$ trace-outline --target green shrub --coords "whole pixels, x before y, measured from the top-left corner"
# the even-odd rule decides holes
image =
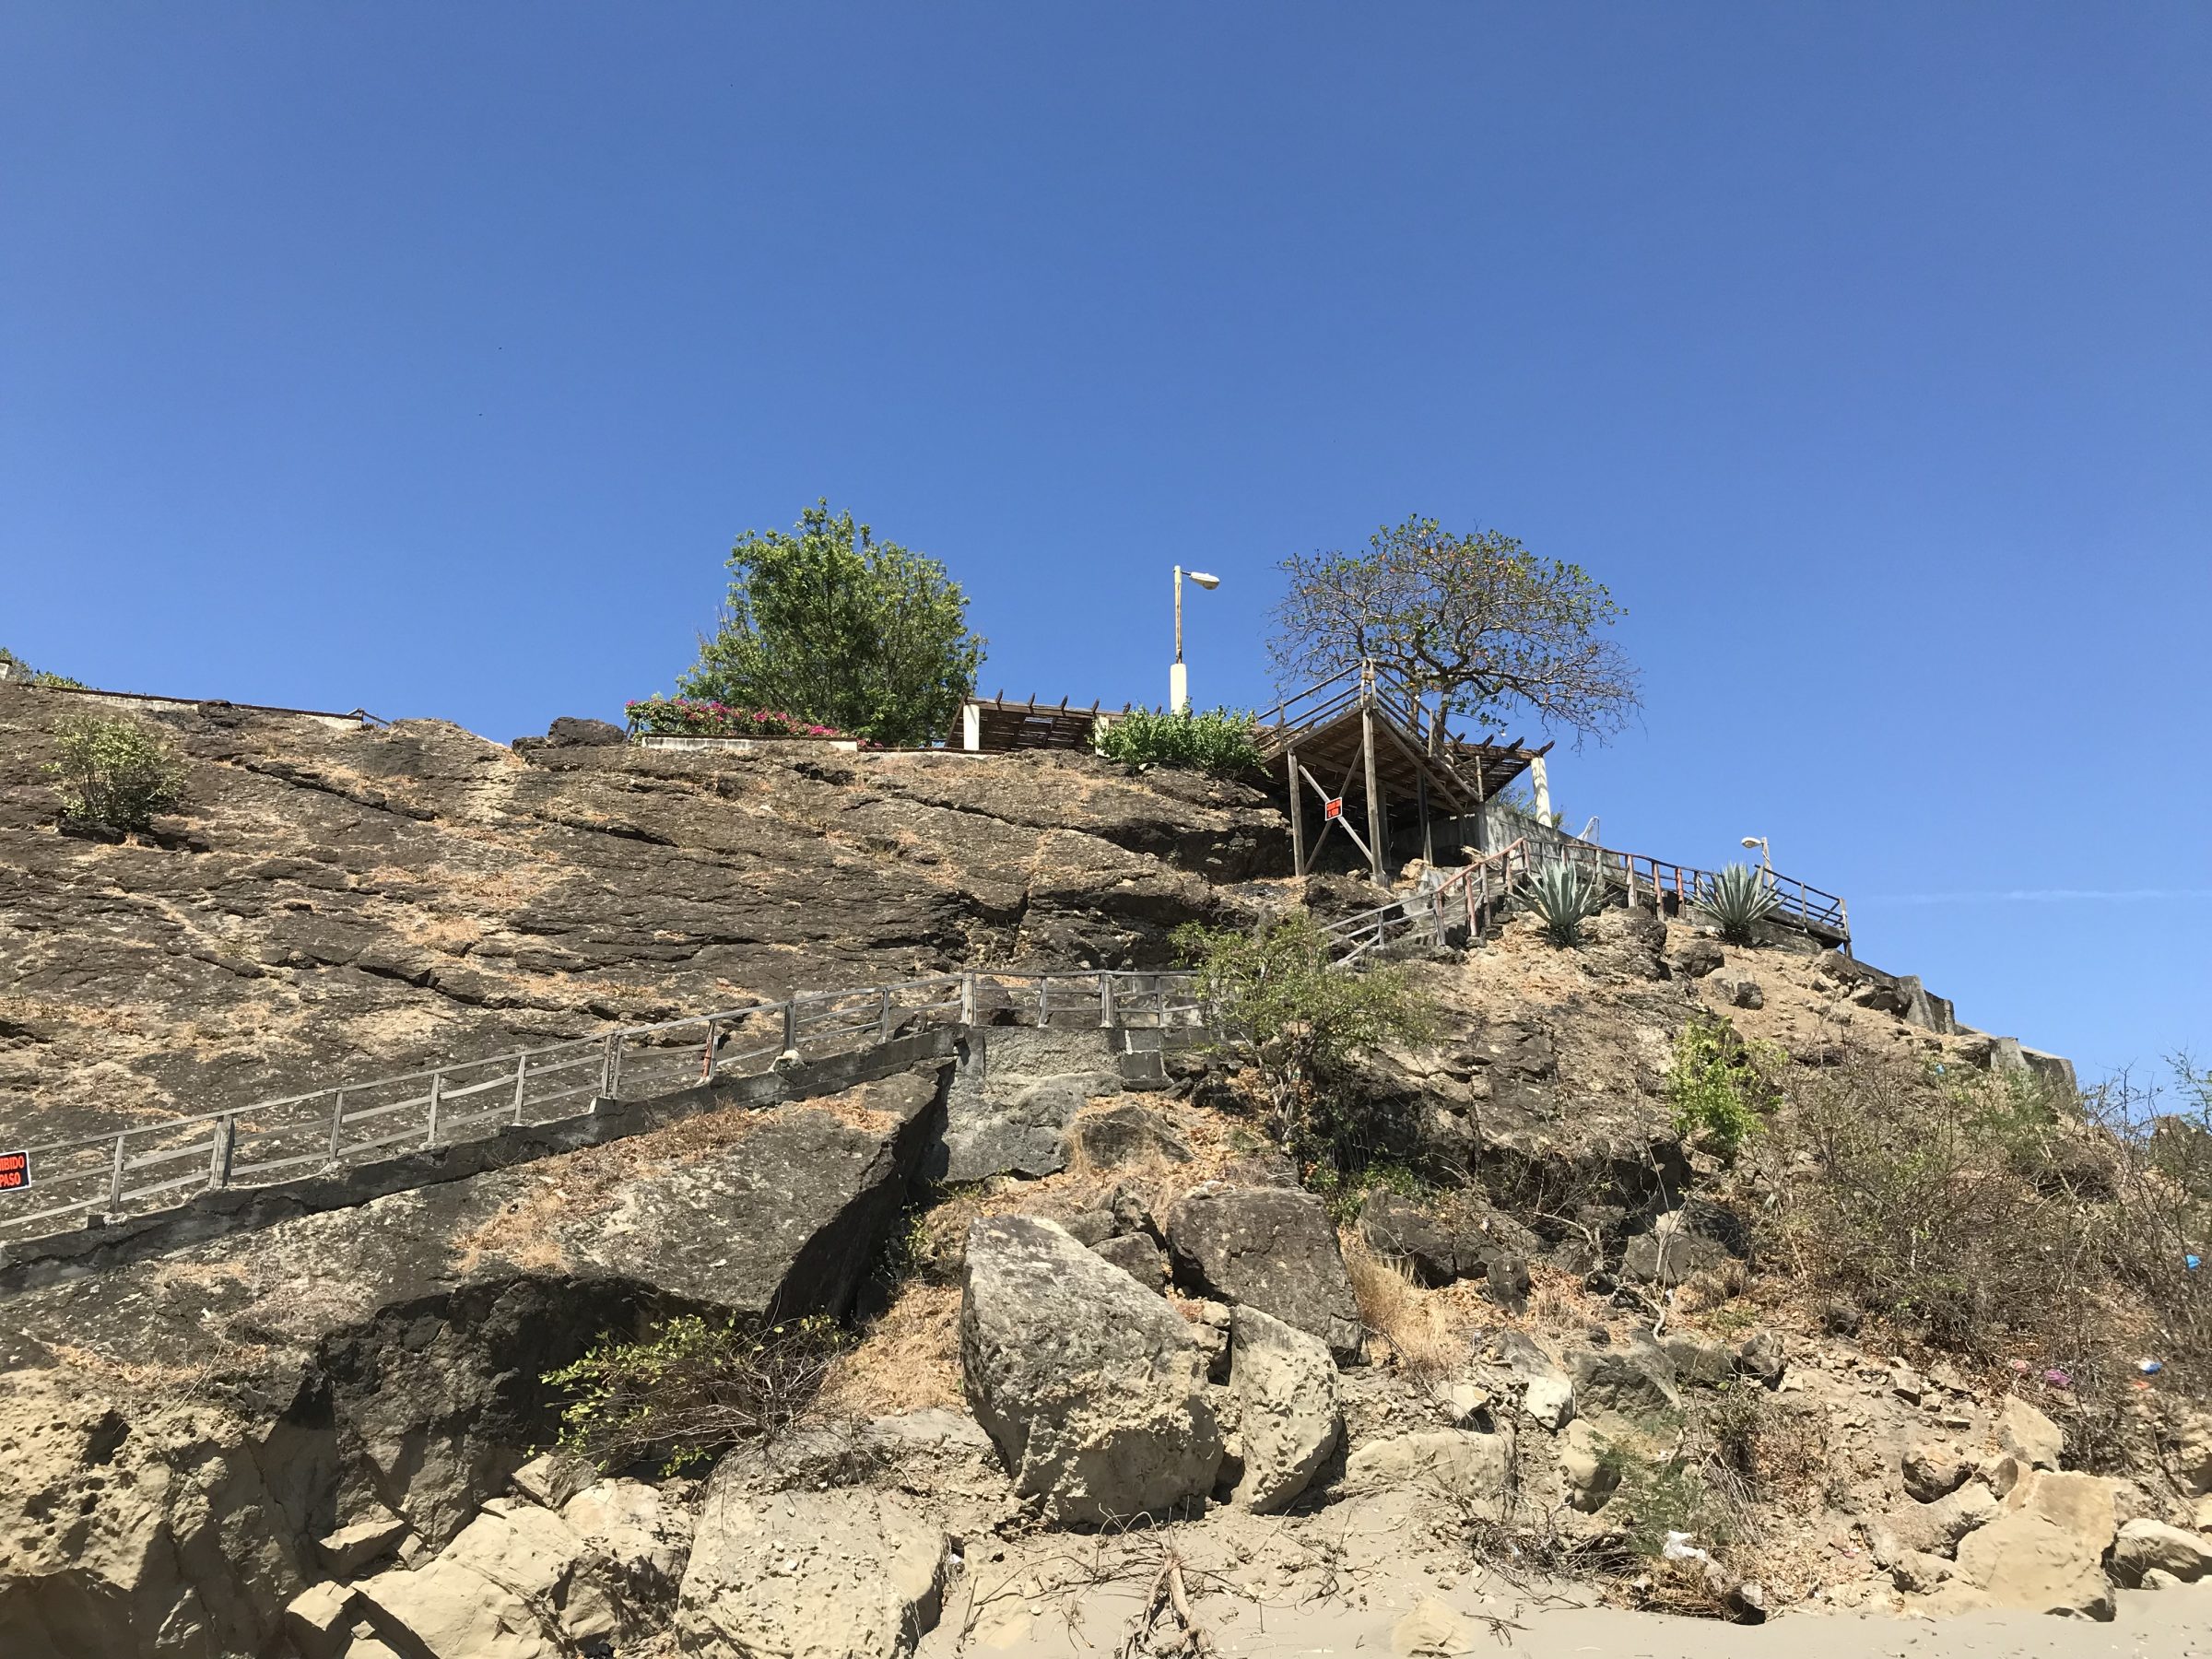
[[[0,680],[37,687],[82,690],[90,688],[83,682],[58,673],[38,670],[5,647],[0,647]]]
[[[1528,900],[1551,941],[1562,947],[1572,947],[1583,942],[1582,924],[1604,910],[1606,897],[1602,880],[1574,865],[1549,862],[1537,867],[1529,877]]]
[[[1114,718],[1095,738],[1096,752],[1110,759],[1131,765],[1159,765],[1202,771],[1222,777],[1239,778],[1260,770],[1256,716],[1248,712],[1218,707],[1210,711],[1173,713],[1138,709]]]
[[[1698,900],[1699,905],[1716,922],[1723,940],[1741,945],[1752,942],[1754,927],[1780,910],[1780,898],[1763,874],[1741,864],[1732,865],[1713,877]]]
[[[713,1323],[694,1314],[670,1319],[648,1338],[633,1341],[604,1340],[571,1365],[545,1374],[541,1381],[571,1395],[560,1413],[559,1448],[608,1472],[651,1462],[665,1476],[713,1460],[744,1441],[774,1439],[796,1424],[812,1404],[834,1359],[848,1344],[846,1333],[830,1318],[811,1315],[769,1325],[742,1319]]]
[[[43,769],[55,780],[64,812],[73,819],[126,832],[148,829],[156,815],[175,810],[182,805],[185,770],[163,737],[135,721],[84,714],[63,721],[55,729],[60,759]]]
[[[1332,964],[1326,935],[1302,911],[1247,933],[1185,924],[1172,936],[1182,959],[1196,969],[1200,993],[1223,1047],[1261,1076],[1268,1091],[1274,1140],[1301,1162],[1349,1169],[1369,1164],[1372,1127],[1344,1108],[1336,1086],[1351,1056],[1387,1043],[1417,1041],[1433,1030],[1433,1006],[1400,968],[1374,966],[1357,972]]]
[[[1771,1109],[1777,1095],[1774,1082],[1787,1059],[1771,1044],[1745,1042],[1724,1018],[1699,1013],[1678,1033],[1666,1083],[1677,1134],[1708,1139],[1730,1159],[1763,1126],[1763,1112]]]

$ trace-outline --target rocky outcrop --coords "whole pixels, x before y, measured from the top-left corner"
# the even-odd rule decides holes
[[[1231,1496],[1237,1505],[1264,1513],[1278,1510],[1298,1498],[1335,1447],[1342,1425],[1337,1371],[1324,1343],[1255,1308],[1243,1305],[1232,1312],[1230,1387],[1234,1395],[1242,1471]]]
[[[0,1431],[16,1439],[15,1478],[0,1491],[0,1536],[21,1541],[0,1563],[0,1653],[41,1655],[263,1651],[287,1605],[334,1571],[332,1551],[401,1523],[414,1547],[439,1552],[472,1526],[552,1428],[553,1394],[539,1379],[648,1308],[693,1307],[743,1315],[842,1310],[914,1172],[934,1124],[935,1080],[928,1076],[868,1086],[821,1104],[703,1116],[618,1144],[294,1222],[6,1302],[5,1314],[31,1363],[0,1377]],[[436,1585],[393,1583],[389,1590],[424,1620],[439,1617]],[[492,1641],[495,1631],[465,1621],[441,1641]],[[447,1581],[463,1586],[482,1562],[453,1559]],[[176,1403],[182,1379],[196,1379],[192,1404]]]
[[[1338,1362],[1350,1362],[1359,1356],[1362,1334],[1358,1307],[1327,1210],[1318,1195],[1295,1187],[1234,1187],[1207,1184],[1190,1192],[1171,1208],[1167,1224],[1168,1243],[1177,1281],[1194,1294],[1230,1304],[1252,1306],[1324,1341]]]
[[[709,1490],[681,1589],[674,1627],[681,1652],[697,1659],[896,1659],[908,1653],[936,1623],[950,1567],[951,1539],[904,1505],[865,1488],[748,1496],[716,1482]]]
[[[520,754],[435,720],[359,730],[212,705],[143,714],[178,746],[187,764],[186,809],[156,835],[116,845],[55,833],[53,727],[83,700],[0,683],[0,1115],[20,1146],[176,1113],[231,1109],[350,1076],[377,1077],[808,990],[894,981],[964,964],[1166,966],[1174,924],[1227,913],[1224,886],[1282,867],[1288,852],[1281,814],[1253,790],[1190,774],[1136,774],[1086,754],[821,756],[796,746],[742,756],[653,752],[572,739]]]
[[[969,1401],[1006,1462],[1018,1493],[1037,1496],[1063,1521],[1089,1525],[1163,1514],[1211,1490],[1224,1453],[1220,1427],[1207,1397],[1203,1353],[1188,1325],[1164,1300],[1048,1220],[1006,1217],[975,1222],[967,1239],[960,1323],[961,1359]]]

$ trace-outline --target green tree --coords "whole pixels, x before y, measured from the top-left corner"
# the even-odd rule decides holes
[[[1498,724],[1514,708],[1529,710],[1548,724],[1603,738],[1620,729],[1639,703],[1636,671],[1605,631],[1624,614],[1604,588],[1577,565],[1536,558],[1513,537],[1488,529],[1463,535],[1442,530],[1434,519],[1415,518],[1378,530],[1363,553],[1331,551],[1292,557],[1281,564],[1290,586],[1275,612],[1279,632],[1270,645],[1279,684],[1288,690],[1371,659],[1428,698],[1432,696],[1431,741],[1454,711],[1477,725]]]
[[[182,805],[185,769],[165,739],[153,730],[132,720],[87,715],[65,720],[56,728],[56,745],[61,759],[43,768],[54,781],[65,815],[71,818],[123,831],[146,830],[158,814],[174,811]]]
[[[746,531],[728,558],[732,580],[717,635],[702,641],[699,664],[678,682],[683,694],[749,710],[772,710],[892,745],[921,744],[948,733],[975,681],[984,641],[966,629],[967,596],[940,562],[874,536],[848,512],[832,514],[825,500],[805,512],[794,531]]]
[[[1419,1041],[1434,1030],[1435,1007],[1399,967],[1372,966],[1357,972],[1331,962],[1326,935],[1309,914],[1300,911],[1249,932],[1187,924],[1175,930],[1172,943],[1195,971],[1213,1029],[1230,1055],[1258,1072],[1268,1091],[1274,1136],[1285,1149],[1304,1161],[1330,1161],[1341,1169],[1364,1161],[1368,1125],[1347,1119],[1332,1089],[1347,1062],[1358,1053],[1387,1044]]]

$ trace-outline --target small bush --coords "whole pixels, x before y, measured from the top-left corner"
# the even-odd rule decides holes
[[[1724,1018],[1699,1013],[1677,1036],[1666,1086],[1677,1131],[1686,1137],[1702,1137],[1731,1159],[1763,1125],[1763,1115],[1778,1099],[1775,1082],[1787,1060],[1773,1045],[1746,1042]]]
[[[833,727],[805,722],[782,712],[771,710],[748,711],[711,700],[655,696],[626,703],[629,726],[633,732],[657,735],[842,738],[848,735]]]
[[[652,1336],[635,1341],[605,1340],[571,1365],[545,1374],[541,1381],[571,1394],[561,1413],[560,1449],[610,1472],[650,1462],[665,1476],[714,1460],[741,1441],[775,1439],[797,1423],[811,1405],[837,1355],[848,1345],[847,1334],[831,1319],[814,1315],[769,1325],[740,1320],[716,1323],[689,1314],[669,1320]]]
[[[134,721],[87,715],[65,720],[55,730],[61,759],[43,769],[54,779],[64,811],[69,818],[125,832],[147,830],[157,815],[176,810],[182,803],[185,770],[162,736]]]
[[[1535,868],[1529,879],[1529,902],[1553,943],[1568,949],[1583,942],[1582,924],[1605,909],[1606,894],[1602,880],[1576,865],[1555,862]]]
[[[1159,765],[1201,771],[1227,778],[1240,778],[1260,770],[1256,716],[1248,712],[1218,707],[1211,711],[1174,713],[1139,709],[1115,718],[1096,736],[1094,747],[1105,759],[1130,765]]]
[[[1433,1008],[1401,969],[1377,966],[1357,972],[1332,965],[1326,936],[1310,916],[1300,912],[1248,933],[1188,924],[1177,929],[1172,939],[1183,960],[1197,970],[1200,992],[1225,1048],[1261,1075],[1268,1092],[1275,1141],[1301,1162],[1349,1170],[1371,1162],[1371,1127],[1346,1111],[1333,1088],[1346,1063],[1356,1053],[1389,1043],[1418,1041],[1433,1029]]]
[[[1631,1551],[1647,1560],[1661,1557],[1670,1533],[1686,1534],[1699,1545],[1709,1547],[1733,1543],[1738,1535],[1739,1509],[1713,1488],[1702,1459],[1684,1450],[1662,1458],[1641,1457],[1617,1447],[1607,1449],[1603,1460],[1618,1476],[1618,1485],[1604,1514],[1622,1534]]]
[[[1716,874],[1698,900],[1699,904],[1714,921],[1724,940],[1741,945],[1751,943],[1755,927],[1780,909],[1780,898],[1760,872],[1737,863]]]

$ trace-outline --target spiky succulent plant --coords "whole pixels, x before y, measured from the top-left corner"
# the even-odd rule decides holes
[[[1738,944],[1750,943],[1756,924],[1772,915],[1780,907],[1780,898],[1761,872],[1737,863],[1718,873],[1706,884],[1698,903],[1714,921],[1724,940]]]
[[[1547,935],[1561,947],[1572,947],[1582,941],[1582,924],[1604,908],[1606,896],[1602,881],[1578,866],[1563,863],[1548,863],[1533,871],[1529,878],[1529,902],[1544,926]]]

